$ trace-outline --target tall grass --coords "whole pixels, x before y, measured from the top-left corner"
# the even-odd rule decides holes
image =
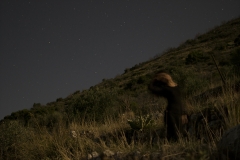
[[[50,129],[44,126],[38,125],[39,121],[35,119],[35,124],[31,127],[27,127],[17,121],[7,122],[1,125],[0,136],[0,159],[22,159],[26,160],[39,159],[86,159],[88,154],[94,151],[101,153],[105,150],[108,149],[116,153],[121,153],[124,155],[130,155],[136,151],[140,151],[141,154],[146,156],[154,153],[158,153],[162,159],[209,159],[217,151],[217,145],[216,145],[221,138],[222,132],[236,125],[240,124],[240,99],[239,93],[232,88],[232,84],[228,83],[228,85],[224,86],[223,93],[216,96],[208,97],[208,99],[203,101],[193,99],[195,98],[189,99],[189,103],[193,109],[192,113],[200,113],[204,116],[203,108],[213,108],[216,110],[222,115],[224,124],[221,130],[213,130],[209,125],[209,123],[201,123],[199,139],[194,136],[196,135],[191,135],[187,138],[181,138],[176,142],[168,142],[164,137],[165,128],[164,130],[162,118],[157,120],[157,126],[149,130],[141,131],[132,131],[127,121],[127,118],[121,113],[117,116],[109,114],[102,123],[96,122],[93,117],[91,121],[87,121],[84,118],[69,122],[68,125],[62,120],[55,124],[53,128]],[[134,113],[129,112],[125,114],[130,114],[130,118],[134,118]]]

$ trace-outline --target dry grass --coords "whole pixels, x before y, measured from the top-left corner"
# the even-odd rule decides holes
[[[152,129],[152,132],[146,132],[142,138],[134,139],[129,143],[128,138],[129,138],[126,131],[130,129],[130,127],[125,120],[125,122],[118,121],[119,119],[111,117],[107,117],[104,123],[100,124],[94,121],[88,122],[79,121],[70,123],[66,128],[61,122],[52,130],[42,127],[38,127],[38,125],[34,128],[26,128],[16,122],[12,129],[17,128],[7,135],[15,140],[11,142],[11,146],[5,146],[6,148],[1,148],[1,159],[67,159],[85,159],[88,153],[95,151],[100,153],[107,149],[109,149],[115,152],[121,152],[125,154],[133,153],[135,151],[139,151],[144,155],[155,153],[160,153],[163,159],[208,159],[217,150],[216,145],[221,137],[221,133],[217,136],[209,133],[213,133],[207,123],[204,127],[205,133],[201,136],[206,136],[206,132],[210,138],[204,141],[198,140],[193,136],[189,136],[188,139],[182,138],[177,142],[169,142],[160,136],[156,136],[165,130],[159,130],[162,126],[162,122],[157,125],[159,125],[158,129]],[[240,123],[239,94],[229,89],[224,92],[221,96],[209,98],[207,101],[208,104],[213,104],[223,116],[226,125],[224,129],[230,128]],[[195,107],[195,112],[202,110],[200,109],[207,103],[198,102],[190,99],[190,104]],[[223,106],[227,107],[229,115],[226,115]],[[17,134],[18,135],[14,137],[13,134]],[[75,131],[75,135],[71,132]]]

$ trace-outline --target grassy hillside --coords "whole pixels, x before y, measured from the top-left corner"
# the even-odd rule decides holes
[[[216,143],[221,137],[221,133],[210,141],[205,142],[194,140],[187,141],[183,139],[178,142],[170,143],[165,141],[164,136],[165,131],[161,117],[166,103],[164,99],[152,96],[147,90],[147,86],[151,79],[153,74],[160,70],[164,70],[169,72],[182,89],[188,105],[190,114],[200,112],[208,108],[216,108],[220,112],[222,111],[221,107],[227,107],[229,113],[228,117],[223,115],[225,122],[224,130],[232,127],[240,123],[239,89],[240,75],[240,18],[230,21],[212,29],[204,34],[198,35],[193,39],[188,40],[176,48],[171,48],[163,53],[148,61],[138,64],[131,68],[126,68],[124,74],[119,75],[112,79],[103,79],[101,83],[91,87],[87,90],[77,91],[67,97],[58,99],[45,105],[38,103],[34,103],[32,109],[26,109],[15,112],[1,120],[0,129],[0,159],[77,159],[85,157],[89,153],[93,151],[101,152],[107,149],[127,155],[139,151],[143,154],[158,152],[163,157],[167,159],[177,159],[182,157],[192,159],[196,156],[204,159],[213,154],[216,150]],[[143,118],[149,118],[151,123],[143,122],[144,125],[139,128],[138,123]],[[129,140],[135,128],[137,136],[129,142]],[[132,119],[136,126],[129,125],[127,119]],[[77,139],[72,137],[71,131],[75,131]],[[223,87],[223,92],[219,93]]]

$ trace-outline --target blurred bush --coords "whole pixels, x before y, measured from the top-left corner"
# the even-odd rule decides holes
[[[187,65],[192,64],[196,64],[198,62],[204,62],[210,58],[210,57],[203,52],[199,50],[197,51],[192,51],[192,52],[188,54],[188,56],[185,61],[186,66]]]

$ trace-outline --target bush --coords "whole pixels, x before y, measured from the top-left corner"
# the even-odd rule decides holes
[[[183,68],[182,68],[173,67],[169,69],[169,73],[171,74],[173,78],[177,83],[185,95],[191,95],[202,90],[207,86],[209,82],[207,81],[210,80],[203,77],[199,77],[199,75],[198,73],[193,71],[187,70]]]
[[[6,123],[3,125],[1,125],[0,132],[0,153],[1,151],[0,159],[21,159],[19,155],[20,148],[22,144],[26,142],[28,137],[27,136],[27,132],[25,128],[17,121],[12,121],[8,123]]]
[[[149,79],[150,81],[152,77],[150,76],[152,75],[148,75],[147,73],[147,75],[139,77],[137,81],[138,84],[144,84],[148,82],[149,82]]]
[[[142,131],[148,129],[152,129],[154,128],[156,124],[152,117],[153,116],[148,114],[143,116],[138,116],[133,120],[128,120],[128,124],[130,125],[133,130]]]
[[[201,51],[194,51],[190,53],[189,52],[187,59],[186,57],[185,64],[187,65],[192,64],[196,64],[198,62],[204,62],[210,58],[208,55],[203,55],[205,54]]]
[[[117,95],[117,94],[113,89],[112,91],[103,89],[101,90],[91,89],[84,94],[78,97],[73,104],[73,111],[76,116],[80,116],[81,117],[85,116],[85,118],[95,118],[96,121],[99,121],[104,120],[104,119],[109,113],[114,114],[118,111],[115,110],[119,109],[115,106],[114,106],[116,101]]]
[[[220,43],[222,44],[217,44],[214,49],[216,50],[220,50],[218,51],[223,50],[226,48],[226,44]]]
[[[134,85],[137,84],[137,80],[135,79],[130,80],[125,86],[124,89],[126,90],[130,89],[128,90],[134,90]]]
[[[63,100],[63,98],[57,98],[56,102],[64,101]]]
[[[131,69],[127,68],[124,70],[124,73],[128,73],[130,70]]]

